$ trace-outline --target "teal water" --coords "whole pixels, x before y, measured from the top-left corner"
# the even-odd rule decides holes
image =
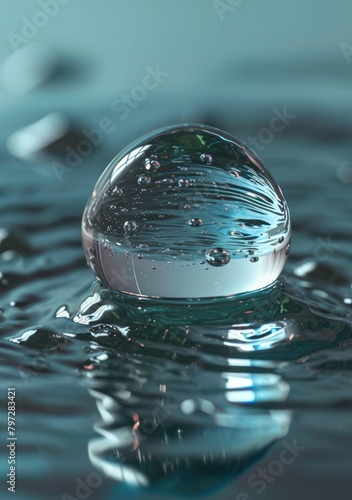
[[[86,264],[81,242],[81,220],[84,206],[100,173],[117,151],[142,132],[177,120],[178,112],[168,107],[161,120],[138,122],[143,113],[136,110],[135,126],[121,130],[75,169],[65,172],[61,182],[45,160],[32,166],[13,159],[2,150],[2,162],[13,175],[1,174],[1,283],[1,423],[6,421],[7,386],[16,387],[18,410],[16,417],[17,433],[18,496],[21,500],[67,498],[188,498],[199,497],[242,499],[307,499],[350,498],[349,466],[351,457],[352,277],[351,256],[351,184],[342,181],[339,167],[349,148],[350,126],[341,124],[340,134],[329,134],[330,112],[321,113],[321,127],[328,131],[323,138],[308,134],[309,120],[304,113],[273,145],[257,152],[284,191],[290,210],[293,229],[291,255],[278,282],[260,293],[226,300],[191,301],[187,304],[123,297],[98,284]],[[244,139],[262,125],[261,113],[230,123],[225,107],[214,104],[217,114],[210,122]],[[7,451],[3,445],[0,453],[2,482],[8,470]],[[91,120],[99,110],[84,117]]]

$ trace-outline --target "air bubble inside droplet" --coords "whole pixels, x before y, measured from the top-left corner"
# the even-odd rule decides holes
[[[202,220],[198,218],[193,218],[188,221],[188,224],[193,227],[197,227],[201,225],[202,225]]]
[[[138,296],[185,299],[235,295],[264,288],[276,281],[285,263],[289,249],[291,229],[287,205],[280,189],[254,154],[226,132],[198,125],[176,125],[143,137],[121,152],[110,164],[100,178],[86,207],[83,219],[83,241],[88,263],[103,284],[115,290]],[[93,250],[95,258],[91,259]]]
[[[180,179],[178,182],[178,186],[181,187],[187,187],[188,185],[188,180],[184,179]]]
[[[209,154],[202,153],[200,156],[201,161],[206,164],[209,165],[210,165],[213,159],[211,155]]]
[[[123,193],[122,189],[118,188],[120,187],[115,186],[112,191],[112,195],[117,196],[121,196]]]
[[[150,183],[151,182],[151,178],[145,175],[141,175],[141,177],[140,175],[137,181],[139,185],[145,185]]]
[[[126,221],[123,226],[126,233],[127,232],[132,232],[136,230],[137,228],[137,224],[133,221]]]
[[[205,254],[205,258],[208,263],[210,265],[218,267],[223,266],[229,263],[230,261],[230,255],[228,251],[226,249],[222,248],[213,248],[211,249],[206,251]]]
[[[160,163],[155,159],[153,159],[147,158],[144,163],[145,167],[146,170],[149,171],[153,171],[151,172],[158,170],[160,167]]]

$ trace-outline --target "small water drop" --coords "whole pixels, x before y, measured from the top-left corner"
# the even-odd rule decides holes
[[[222,248],[213,248],[211,249],[206,251],[205,254],[205,258],[208,263],[210,265],[218,267],[223,266],[229,263],[230,259],[231,258],[229,253],[226,249]]]
[[[284,242],[284,237],[280,237],[278,240],[279,245],[280,244]]]
[[[259,258],[257,257],[252,257],[250,260],[250,262],[255,263],[259,261]]]
[[[138,254],[137,258],[139,259],[143,259],[143,255],[142,254]]]

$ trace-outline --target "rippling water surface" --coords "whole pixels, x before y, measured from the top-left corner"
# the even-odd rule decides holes
[[[85,203],[107,161],[135,135],[118,137],[59,181],[44,165],[35,169],[4,154],[2,161],[13,176],[3,176],[0,189],[1,315],[2,423],[5,419],[6,388],[9,382],[17,391],[18,483],[20,500],[44,498],[83,498],[84,493],[96,499],[169,497],[174,498],[208,495],[212,498],[296,498],[295,487],[300,486],[300,498],[350,498],[350,446],[352,435],[352,357],[351,184],[342,182],[336,173],[348,140],[318,142],[307,138],[305,117],[259,155],[283,189],[290,208],[293,227],[292,253],[279,282],[263,291],[237,298],[182,302],[149,300],[116,295],[96,282],[86,263],[81,244],[81,219]],[[259,123],[249,121],[228,130],[237,135],[259,129]],[[6,472],[6,449],[1,448],[1,468]],[[340,137],[350,137],[348,127]],[[164,121],[175,122],[175,113]],[[321,119],[329,123],[329,112]]]

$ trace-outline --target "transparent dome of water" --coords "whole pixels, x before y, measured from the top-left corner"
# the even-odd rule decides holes
[[[103,284],[117,291],[139,296],[183,299],[228,296],[254,291],[268,286],[277,280],[286,261],[290,246],[291,227],[288,208],[281,190],[256,155],[228,133],[207,126],[186,124],[163,128],[142,137],[123,150],[108,166],[98,181],[84,211],[82,226],[84,248],[88,264]]]

